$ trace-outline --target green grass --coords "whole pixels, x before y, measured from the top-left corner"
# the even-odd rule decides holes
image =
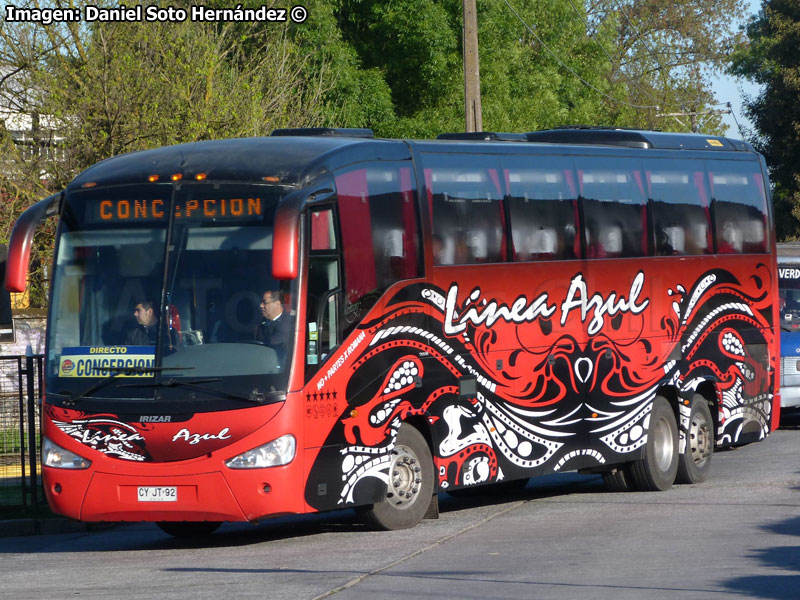
[[[0,452],[4,453],[19,453],[21,449],[19,435],[19,431],[14,429],[2,429],[0,432]]]
[[[18,429],[10,428],[0,429],[0,454],[19,454],[21,450],[20,438]],[[40,448],[41,437],[39,432],[37,430],[36,437],[36,447]],[[29,442],[26,434],[25,443],[25,450],[27,451]]]

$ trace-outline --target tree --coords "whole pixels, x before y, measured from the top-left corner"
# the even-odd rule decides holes
[[[629,102],[638,105],[658,105],[659,111],[638,111],[635,117],[637,126],[675,130],[686,130],[690,120],[660,117],[659,114],[681,112],[707,112],[715,104],[709,76],[727,68],[730,54],[742,43],[741,34],[734,31],[735,20],[744,12],[745,4],[743,0],[613,0],[588,0],[587,15],[591,25],[613,24],[616,38],[607,46],[612,59],[611,80],[624,83],[630,91]],[[720,115],[712,113],[699,116],[699,130],[723,133]]]
[[[478,1],[481,82],[484,129],[524,131],[564,124],[584,124],[688,130],[690,121],[661,117],[660,113],[708,109],[713,102],[708,75],[722,67],[740,38],[732,31],[734,16],[742,10],[743,0],[690,0],[678,4],[671,0],[524,0],[492,1]],[[375,119],[372,124],[381,135],[430,137],[442,131],[463,131],[463,93],[461,53],[462,0],[336,0],[331,3],[342,38],[356,53],[362,67],[379,72],[388,86],[396,119],[386,110],[387,119]],[[720,117],[710,114],[699,121],[704,131],[721,131]]]
[[[484,129],[524,131],[574,122],[620,124],[620,106],[609,109],[608,103],[615,105],[613,93],[623,100],[624,88],[609,83],[604,74],[609,68],[606,59],[586,35],[584,24],[565,11],[563,0],[536,1],[516,0],[516,10],[501,2],[478,2],[478,13],[482,99]],[[375,123],[377,133],[390,136],[431,137],[443,131],[462,131],[464,127],[462,61],[462,0],[397,0],[390,2],[375,0],[338,0],[335,13],[342,37],[355,49],[364,68],[379,70],[389,88],[396,118]]]
[[[67,181],[79,170],[106,157],[134,150],[205,139],[265,135],[277,127],[318,125],[321,121],[321,89],[303,73],[306,59],[279,27],[274,34],[261,33],[248,37],[252,51],[245,52],[232,25],[185,23],[101,23],[86,31],[71,32],[66,44],[34,73],[34,81],[41,94],[39,99],[40,111],[59,120],[68,159],[55,165],[60,183]]]
[[[751,20],[746,29],[750,45],[734,55],[731,72],[761,84],[761,93],[745,101],[745,109],[755,128],[754,146],[764,155],[771,174],[778,240],[800,239],[800,105],[798,99],[800,92],[800,5],[793,0],[764,0],[762,11]]]

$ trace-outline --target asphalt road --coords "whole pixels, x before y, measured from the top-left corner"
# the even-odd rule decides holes
[[[0,538],[0,599],[135,598],[171,599],[306,598],[366,599],[387,598],[629,599],[654,598],[800,598],[800,425],[777,431],[764,442],[715,455],[711,480],[697,486],[677,486],[663,493],[606,493],[599,477],[567,474],[533,480],[525,491],[514,496],[454,499],[441,495],[441,517],[405,531],[371,532],[360,525],[350,511],[271,521],[258,525],[226,525],[203,543],[174,540],[150,524],[127,525],[99,532]]]

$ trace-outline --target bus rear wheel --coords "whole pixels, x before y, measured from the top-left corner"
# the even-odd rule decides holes
[[[663,397],[657,396],[654,400],[649,423],[648,436],[643,457],[631,463],[630,470],[635,486],[642,491],[664,491],[670,488],[676,479],[679,458],[678,447],[678,433],[675,415],[668,401]]]
[[[389,477],[386,496],[382,502],[360,509],[361,518],[369,525],[378,529],[389,530],[403,529],[415,526],[425,515],[432,498],[434,485],[434,473],[432,457],[426,441],[420,432],[410,425],[404,423],[399,430],[394,448],[391,452],[391,460],[388,473]]]
[[[692,401],[687,438],[687,443],[684,453],[680,454],[676,482],[691,484],[705,481],[709,475],[714,446],[714,431],[713,422],[710,410],[705,398],[699,395],[695,395]]]
[[[181,522],[157,522],[158,527],[168,534],[178,538],[200,537],[209,535],[218,529],[222,523],[213,521],[200,521],[196,522],[190,521],[183,521]]]

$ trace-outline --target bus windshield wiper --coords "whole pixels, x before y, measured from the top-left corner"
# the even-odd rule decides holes
[[[64,402],[68,405],[74,405],[78,400],[83,399],[122,375],[149,374],[153,374],[164,371],[173,370],[187,370],[194,369],[194,367],[150,367],[133,366],[129,367],[105,367],[103,370],[112,372],[112,374],[100,380],[82,392],[70,395]]]
[[[184,387],[205,393],[216,394],[248,402],[259,404],[265,401],[267,394],[261,393],[255,388],[249,396],[228,391],[208,387],[200,384],[224,381],[220,378],[187,379],[179,378],[170,378],[158,382],[143,384],[130,383],[120,385],[120,387],[139,387],[143,386],[164,387]]]

